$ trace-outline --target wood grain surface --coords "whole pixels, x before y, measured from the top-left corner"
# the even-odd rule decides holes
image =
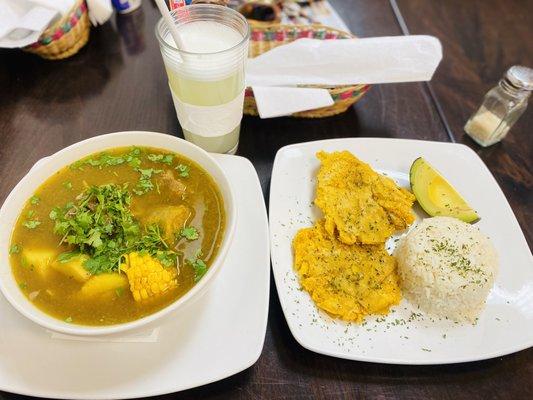
[[[283,118],[264,120],[248,117],[243,120],[239,154],[250,159],[257,170],[267,200],[273,159],[277,150],[287,144],[327,138],[370,136],[465,142],[477,151],[495,175],[513,207],[531,244],[532,161],[530,128],[533,114],[529,109],[504,143],[482,150],[462,134],[462,126],[483,95],[499,78],[507,66],[517,63],[532,64],[532,1],[502,0],[448,1],[399,0],[399,9],[412,33],[431,33],[443,41],[445,57],[432,84],[395,84],[375,86],[354,108],[339,116],[318,120]],[[0,51],[0,204],[18,181],[37,160],[79,140],[104,133],[127,130],[151,130],[181,136],[156,40],[153,31],[158,15],[154,2],[145,0],[142,9],[128,16],[114,16],[111,22],[92,30],[89,43],[77,56],[53,63],[18,51]],[[274,284],[272,284],[268,325],[263,353],[254,366],[228,379],[200,388],[160,397],[186,399],[312,399],[517,399],[533,397],[533,349],[489,361],[445,366],[397,366],[346,361],[316,354],[302,348],[290,334],[281,309]],[[360,37],[403,34],[389,0],[332,0],[334,5],[353,32]],[[0,393],[1,400],[24,398],[15,394]]]
[[[438,37],[443,45],[444,59],[431,83],[449,126],[456,141],[472,147],[488,166],[505,193],[526,235],[529,245],[533,246],[533,138],[531,128],[533,124],[533,105],[529,108],[502,142],[488,148],[479,147],[464,131],[463,127],[468,118],[479,106],[484,94],[496,84],[510,66],[518,64],[533,67],[533,1],[521,0],[471,0],[467,1],[449,0],[438,2],[423,0],[396,0],[411,34],[430,34]]]

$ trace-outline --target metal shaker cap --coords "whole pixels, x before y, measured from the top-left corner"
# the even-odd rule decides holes
[[[516,88],[522,90],[533,91],[533,69],[524,66],[516,65],[508,69],[505,75],[506,79]]]

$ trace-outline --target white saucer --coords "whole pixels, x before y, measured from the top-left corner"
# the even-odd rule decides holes
[[[351,138],[302,143],[284,147],[277,153],[273,169],[270,193],[270,224],[273,271],[278,294],[289,327],[296,340],[307,349],[327,355],[354,360],[398,364],[440,364],[473,361],[500,356],[528,348],[533,345],[533,257],[518,223],[501,189],[481,159],[467,146],[456,144],[409,140],[365,138]],[[408,173],[411,163],[418,157],[423,156],[448,179],[479,213],[481,220],[475,225],[491,239],[499,254],[500,270],[486,307],[475,326],[437,319],[424,314],[405,299],[385,317],[368,317],[363,325],[349,324],[330,318],[325,312],[319,312],[307,292],[301,290],[293,268],[292,239],[300,228],[312,226],[322,213],[311,204],[315,194],[315,179],[319,164],[315,154],[320,151],[348,150],[380,172],[386,174],[402,186],[409,187]],[[387,244],[392,250],[393,240]],[[419,210],[419,218],[425,215]]]
[[[269,242],[267,218],[262,192],[256,171],[247,159],[235,156],[215,155],[235,188],[238,213],[237,227],[234,240],[224,265],[209,291],[199,300],[168,318],[157,328],[132,339],[131,334],[118,343],[116,338],[108,342],[96,341],[78,341],[52,334],[20,315],[0,295],[0,390],[39,397],[86,399],[132,398],[158,395],[193,388],[231,376],[253,365],[261,354],[266,330],[269,295]]]

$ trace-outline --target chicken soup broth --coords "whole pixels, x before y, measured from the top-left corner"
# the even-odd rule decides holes
[[[43,183],[25,205],[15,225],[10,245],[10,259],[14,276],[21,290],[34,305],[51,316],[76,324],[91,325],[109,325],[132,321],[156,312],[181,297],[197,283],[207,271],[218,251],[224,233],[225,219],[223,200],[215,182],[199,165],[180,155],[159,149],[143,147],[114,148],[91,155],[60,170]]]

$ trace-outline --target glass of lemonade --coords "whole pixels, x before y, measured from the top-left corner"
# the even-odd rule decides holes
[[[239,13],[227,7],[207,4],[198,4],[176,9],[171,12],[184,47],[178,50],[165,22],[161,18],[156,27],[156,32],[168,77],[169,84],[178,118],[186,139],[211,152],[234,154],[237,150],[243,109],[245,84],[244,79],[249,40],[249,27],[245,18]]]

